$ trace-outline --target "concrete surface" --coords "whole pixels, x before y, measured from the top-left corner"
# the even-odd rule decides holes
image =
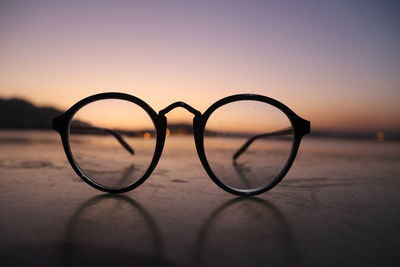
[[[300,153],[288,176],[273,190],[254,198],[239,198],[224,192],[209,179],[202,167],[193,146],[167,140],[163,155],[153,175],[141,186],[133,191],[118,195],[103,194],[80,181],[67,162],[58,137],[52,133],[38,133],[27,136],[23,133],[3,132],[0,139],[0,266],[239,266],[399,266],[400,228],[400,144],[378,143],[304,139]]]

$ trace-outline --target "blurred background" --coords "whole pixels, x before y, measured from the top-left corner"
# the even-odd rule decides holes
[[[369,132],[372,136],[381,133],[397,138],[400,130],[400,107],[398,103],[400,78],[399,27],[399,4],[395,1],[266,1],[97,1],[92,0],[76,1],[4,1],[0,1],[0,98],[23,98],[39,106],[52,106],[64,111],[80,99],[99,92],[112,91],[125,92],[141,98],[157,111],[176,101],[182,100],[203,111],[218,99],[235,93],[255,93],[269,96],[285,103],[300,115],[313,122],[313,130],[332,131]],[[188,119],[184,111],[179,111],[170,119],[179,122]]]

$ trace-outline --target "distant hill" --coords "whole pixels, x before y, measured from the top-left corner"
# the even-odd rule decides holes
[[[0,129],[52,129],[52,119],[63,112],[53,107],[38,107],[25,100],[16,98],[10,99],[0,99]],[[312,129],[310,136],[317,138],[359,139],[370,140],[378,140],[378,134],[382,136],[386,140],[400,140],[400,132],[396,131],[386,131],[379,133],[370,131],[364,132],[338,131],[320,131]],[[193,129],[191,124],[181,123],[169,123],[168,128],[171,135],[180,135],[193,134]],[[211,131],[206,131],[205,135],[213,136],[219,133]],[[231,133],[231,136],[240,136],[240,133]],[[137,133],[148,132],[149,130],[145,129]]]
[[[52,123],[52,118],[56,117],[63,112],[51,107],[37,107],[27,101],[22,99],[15,99],[0,99],[0,129],[51,129]]]

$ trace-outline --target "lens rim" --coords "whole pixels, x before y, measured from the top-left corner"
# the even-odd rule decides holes
[[[141,185],[151,174],[155,168],[160,158],[166,137],[167,121],[165,114],[177,107],[183,107],[195,115],[193,119],[193,125],[195,144],[199,158],[209,177],[222,189],[232,194],[246,196],[259,194],[269,190],[279,183],[288,172],[294,161],[299,148],[302,137],[310,132],[310,121],[303,119],[282,103],[274,99],[265,96],[254,94],[239,94],[226,97],[214,103],[202,114],[190,106],[183,102],[176,102],[162,110],[157,114],[147,103],[136,97],[125,93],[109,92],[90,96],[79,101],[64,113],[53,119],[53,130],[57,131],[61,137],[65,153],[70,164],[80,178],[93,187],[104,192],[115,193],[121,193],[129,191]],[[273,182],[264,187],[251,190],[236,189],[228,186],[221,182],[213,172],[208,163],[204,149],[204,132],[207,121],[211,114],[222,105],[241,100],[253,100],[263,102],[274,106],[282,111],[289,119],[292,125],[294,133],[294,138],[291,152],[288,160],[279,175],[275,178]],[[69,142],[69,125],[75,113],[84,106],[92,102],[105,99],[117,99],[126,100],[138,105],[144,109],[152,120],[155,127],[157,136],[155,152],[149,167],[143,176],[134,183],[124,188],[112,188],[104,186],[95,182],[85,175],[73,158]]]
[[[160,158],[165,141],[166,129],[166,120],[165,116],[160,116],[146,103],[142,100],[129,94],[111,92],[109,93],[103,93],[90,96],[79,101],[64,113],[58,117],[54,119],[54,129],[58,131],[61,137],[63,145],[68,161],[74,170],[81,179],[93,187],[104,192],[115,193],[121,193],[129,191],[141,185],[151,174],[155,168]],[[101,100],[106,100],[108,99],[125,100],[137,105],[145,111],[151,119],[154,125],[156,133],[156,142],[154,154],[149,166],[141,178],[132,184],[128,186],[120,188],[114,188],[102,185],[93,180],[83,172],[76,160],[74,158],[69,141],[69,132],[70,124],[75,114],[82,108],[91,103]]]
[[[226,97],[216,102],[212,105],[201,115],[195,116],[194,120],[195,142],[197,151],[202,164],[210,178],[222,189],[230,193],[238,195],[256,195],[268,191],[278,184],[288,172],[294,161],[298,151],[302,137],[306,134],[310,132],[310,122],[301,118],[285,105],[277,100],[265,96],[254,94],[239,94]],[[291,151],[286,163],[279,174],[274,178],[272,182],[260,187],[253,189],[238,189],[225,184],[215,175],[211,168],[206,156],[204,146],[204,135],[206,124],[212,113],[222,106],[231,103],[239,101],[244,101],[249,100],[261,102],[271,105],[283,112],[288,117],[293,129],[293,141]]]

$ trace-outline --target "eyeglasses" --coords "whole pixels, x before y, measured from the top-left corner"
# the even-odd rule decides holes
[[[241,195],[256,195],[271,189],[280,182],[289,170],[295,159],[302,137],[310,132],[310,122],[301,118],[281,102],[262,95],[248,94],[233,95],[222,99],[211,105],[203,114],[184,102],[175,102],[157,113],[145,102],[134,96],[122,93],[102,93],[85,98],[74,105],[63,114],[53,119],[53,129],[60,134],[65,152],[69,162],[79,177],[93,187],[106,192],[119,193],[131,190],[139,186],[151,175],[161,156],[166,137],[171,133],[171,142],[180,142],[193,133],[198,156],[209,177],[221,188],[232,194]],[[182,107],[194,115],[193,125],[181,124],[172,124],[167,127],[166,114],[177,107]]]

